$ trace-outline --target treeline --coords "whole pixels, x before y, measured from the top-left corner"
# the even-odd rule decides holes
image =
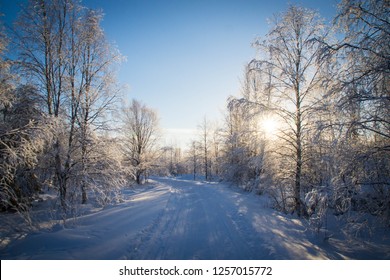
[[[330,25],[316,12],[302,7],[292,6],[286,11],[274,17],[269,31],[264,38],[258,38],[252,43],[258,54],[246,67],[240,96],[228,98],[224,124],[212,128],[206,120],[202,123],[199,138],[191,144],[187,162],[194,175],[201,172],[206,179],[216,177],[235,183],[247,190],[270,195],[274,200],[276,208],[286,213],[293,213],[308,218],[315,227],[321,228],[328,210],[351,221],[363,224],[366,220],[364,215],[369,214],[379,217],[386,225],[390,225],[390,55],[389,49],[390,33],[389,2],[384,0],[352,1],[346,0],[339,3],[338,14]]]
[[[252,122],[273,117],[279,125],[275,139],[258,139],[264,148],[259,153],[253,152],[257,158],[257,167],[261,172],[251,180],[261,182],[254,187],[262,189],[262,178],[268,181],[268,193],[273,196],[278,208],[285,212],[293,212],[308,217],[320,226],[328,208],[338,215],[352,212],[368,213],[381,217],[388,226],[390,221],[390,183],[389,147],[390,140],[389,103],[389,61],[390,55],[387,42],[390,38],[389,6],[387,1],[341,1],[333,26],[327,25],[316,12],[300,7],[292,7],[274,19],[271,29],[263,40],[259,39],[253,43],[260,55],[248,64],[242,97],[229,100],[229,112],[235,118],[248,119]],[[234,139],[242,137],[239,126],[234,133]],[[241,140],[246,150],[250,151],[250,144],[246,144],[244,136]],[[335,32],[344,38],[335,40]]]
[[[258,55],[246,65],[240,96],[229,97],[223,122],[218,124],[205,118],[198,127],[199,135],[184,152],[176,146],[158,147],[158,119],[155,111],[135,100],[124,106],[115,77],[116,67],[123,58],[118,50],[107,40],[101,27],[102,12],[85,8],[78,0],[31,0],[21,11],[12,28],[0,30],[0,205],[2,211],[18,211],[30,224],[29,208],[43,191],[57,194],[56,206],[65,217],[87,201],[103,205],[120,200],[120,188],[134,182],[141,183],[149,174],[172,175],[192,173],[194,179],[225,180],[260,194],[265,193],[273,197],[276,209],[308,218],[316,227],[320,228],[328,210],[339,216],[351,217],[351,213],[369,214],[379,217],[386,225],[390,225],[390,96],[389,92],[390,36],[389,1],[385,0],[344,0],[339,3],[338,13],[331,24],[327,24],[317,12],[296,5],[274,17],[269,32],[252,43]]]
[[[39,194],[46,192],[58,195],[54,207],[63,218],[74,215],[80,205],[89,202],[102,206],[119,200],[120,188],[135,181],[139,182],[149,163],[148,150],[154,140],[154,131],[158,125],[155,113],[136,100],[126,106],[121,98],[121,90],[115,79],[117,66],[123,58],[118,50],[107,40],[101,27],[102,12],[86,8],[77,0],[31,0],[23,6],[13,26],[7,29],[2,25],[0,32],[0,203],[1,211],[17,211],[32,225],[30,211],[33,201],[39,199]]]

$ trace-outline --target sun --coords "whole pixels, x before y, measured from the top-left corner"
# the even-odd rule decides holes
[[[268,118],[264,118],[261,122],[261,126],[266,135],[266,136],[270,137],[275,136],[279,126],[277,120],[271,117],[266,117]]]

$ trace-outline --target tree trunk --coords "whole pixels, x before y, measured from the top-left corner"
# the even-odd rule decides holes
[[[295,206],[295,210],[299,217],[301,214],[301,184],[302,162],[302,123],[301,108],[301,104],[300,100],[301,100],[299,83],[297,77],[296,100],[296,160],[295,181],[294,192]],[[299,65],[297,65],[297,72],[298,74]]]
[[[142,173],[138,172],[136,174],[136,181],[139,186],[141,183],[141,174]]]
[[[295,206],[295,210],[300,217],[301,213],[301,193],[301,183],[302,163],[302,152],[300,140],[298,140],[297,142],[298,148],[297,146],[296,163],[295,185],[294,192]]]
[[[82,196],[82,204],[86,204],[87,203],[87,199],[86,186],[84,182],[83,182],[81,186]]]
[[[55,145],[56,154],[55,157],[55,168],[58,185],[59,189],[61,206],[64,211],[66,211],[66,205],[67,185],[67,179],[62,167],[60,152],[60,143],[58,139]]]

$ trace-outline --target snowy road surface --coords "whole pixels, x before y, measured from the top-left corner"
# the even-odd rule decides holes
[[[311,242],[300,220],[286,217],[270,208],[262,198],[222,184],[197,182],[170,178],[156,178],[151,185],[127,193],[127,199],[121,204],[81,217],[73,228],[54,227],[51,231],[42,231],[11,242],[1,253],[1,259],[313,259],[344,258],[345,256],[322,249]]]
[[[169,180],[165,186],[169,189],[169,195],[166,204],[155,220],[131,243],[129,258],[154,259],[249,259],[267,258],[270,254],[269,249],[265,248],[261,238],[253,232],[253,227],[242,218],[243,213],[239,212],[235,200],[221,193],[217,185],[206,185],[189,181],[175,181]]]

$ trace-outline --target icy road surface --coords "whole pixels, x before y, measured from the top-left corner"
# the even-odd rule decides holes
[[[78,221],[76,227],[67,227],[55,226],[52,230],[35,233],[11,242],[1,253],[1,259],[207,259],[308,259],[347,258],[329,245],[321,247],[311,242],[319,241],[308,237],[307,231],[300,220],[285,216],[271,209],[264,198],[240,191],[235,188],[215,183],[206,183],[168,178],[157,178],[150,184],[125,193],[125,202],[82,217]]]

